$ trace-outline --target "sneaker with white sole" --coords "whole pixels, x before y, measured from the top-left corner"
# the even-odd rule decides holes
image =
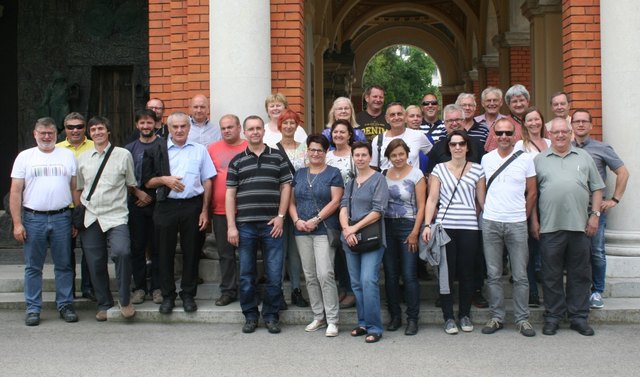
[[[305,331],[308,332],[314,332],[318,330],[327,326],[327,324],[325,320],[313,320],[310,324],[305,327]]]
[[[331,323],[329,324],[328,325],[325,334],[326,337],[334,337],[338,336],[339,331],[337,325],[332,323]]]
[[[474,328],[474,326],[469,317],[467,316],[462,316],[464,317],[460,318],[460,327],[462,331],[467,332],[472,332]]]
[[[590,297],[590,308],[593,309],[602,309],[604,306],[604,302],[603,302],[601,294],[597,292],[593,292]]]
[[[458,328],[454,320],[452,319],[447,319],[444,326],[444,330],[446,333],[451,335],[458,334]]]

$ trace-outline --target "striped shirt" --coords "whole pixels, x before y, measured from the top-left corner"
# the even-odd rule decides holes
[[[435,166],[431,174],[439,178],[440,182],[439,210],[437,217],[437,222],[441,222],[445,229],[456,229],[479,230],[476,209],[476,190],[477,182],[485,177],[481,164],[471,163],[471,168],[467,173],[463,175],[457,190],[455,188],[458,182],[458,178],[447,168],[446,163],[442,163]],[[443,220],[443,216],[448,205],[449,207]],[[451,200],[453,192],[456,191],[453,200]]]
[[[483,148],[486,142],[489,133],[489,129],[474,120],[474,121],[470,129],[466,130],[468,136],[474,138],[480,142]]]
[[[228,188],[236,188],[236,205],[237,211],[236,222],[256,222],[269,221],[278,215],[280,200],[280,186],[291,182],[292,178],[287,161],[280,151],[265,145],[263,153],[258,156],[248,148],[233,158],[228,167],[226,184]]]
[[[447,136],[447,131],[443,121],[439,119],[434,122],[435,123],[430,123],[423,118],[422,124],[420,126],[420,130],[422,130],[432,144],[434,144]]]

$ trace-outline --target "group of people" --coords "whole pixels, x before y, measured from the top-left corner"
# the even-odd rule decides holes
[[[115,262],[121,316],[134,317],[136,305],[150,296],[164,315],[172,313],[177,298],[173,264],[179,235],[183,261],[179,295],[185,312],[197,311],[198,265],[210,220],[213,224],[221,271],[219,306],[238,300],[245,319],[242,332],[251,333],[257,330],[261,316],[269,333],[280,333],[279,312],[287,307],[282,284],[286,270],[292,283],[291,304],[312,309],[314,318],[304,331],[324,329],[326,337],[338,336],[339,309],[356,306],[358,325],[349,333],[373,344],[381,339],[383,331],[379,278],[382,263],[387,307],[391,318],[385,329],[392,332],[402,327],[401,295],[406,303],[406,335],[417,334],[420,310],[419,258],[427,249],[438,278],[438,303],[442,309],[446,334],[473,331],[470,305],[488,306],[491,318],[481,331],[487,335],[504,328],[505,312],[502,276],[505,263],[511,265],[515,323],[522,336],[536,335],[529,320],[529,306],[541,305],[536,282],[542,282],[545,309],[543,334],[553,335],[567,315],[573,329],[584,335],[594,334],[587,321],[589,309],[603,307],[605,263],[604,240],[605,213],[622,199],[629,173],[611,147],[589,137],[592,125],[590,112],[577,108],[569,118],[568,95],[559,92],[550,99],[555,118],[546,125],[540,112],[531,106],[527,88],[515,84],[503,96],[511,114],[501,115],[502,90],[491,87],[481,92],[483,114],[477,117],[475,95],[463,93],[440,113],[438,98],[429,92],[418,107],[392,102],[384,108],[384,89],[376,85],[365,90],[366,109],[357,113],[348,97],[336,98],[329,112],[325,130],[307,136],[300,115],[290,109],[283,94],[270,95],[265,102],[268,122],[253,114],[242,121],[232,113],[221,117],[219,127],[210,122],[208,98],[199,94],[190,101],[190,115],[174,111],[163,124],[163,102],[154,98],[135,116],[136,132],[124,149],[109,143],[110,125],[107,118],[95,117],[86,122],[82,114],[70,113],[64,120],[66,139],[56,147],[56,126],[50,118],[38,119],[33,134],[38,146],[19,153],[13,168],[10,204],[15,238],[25,244],[25,277],[26,325],[39,325],[42,302],[42,265],[49,245],[55,266],[56,302],[61,318],[70,323],[78,320],[73,308],[76,235],[81,240],[83,255],[81,292],[98,303],[97,321],[104,321],[114,301],[109,289],[107,257]],[[363,231],[373,226],[379,229],[380,242],[365,252],[359,250]],[[603,197],[607,167],[617,175],[613,195]],[[456,280],[459,308],[456,322],[453,293]],[[258,290],[260,257],[264,290]],[[302,273],[310,302],[301,294]],[[481,293],[486,275],[488,304]]]

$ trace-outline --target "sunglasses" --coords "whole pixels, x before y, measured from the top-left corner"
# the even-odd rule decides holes
[[[424,106],[430,106],[428,105],[434,106],[438,105],[438,101],[423,101],[422,104]]]
[[[494,133],[498,136],[512,136],[514,135],[514,131],[501,131],[495,130]]]
[[[448,143],[450,147],[455,148],[457,146],[463,147],[467,145],[467,142],[465,141],[461,141],[457,142],[450,142]]]
[[[81,124],[77,125],[65,125],[65,128],[71,130],[79,130],[84,128],[85,126]]]

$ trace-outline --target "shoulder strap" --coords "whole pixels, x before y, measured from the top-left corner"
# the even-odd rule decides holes
[[[466,161],[461,172],[460,177],[459,177],[454,190],[452,194],[449,202],[443,214],[442,220],[444,220],[444,219],[449,208],[457,191],[461,181],[461,179],[464,174],[468,161]],[[446,165],[444,168],[447,169]]]
[[[98,170],[95,178],[90,189],[89,193],[87,197],[87,201],[90,201],[91,197],[95,190],[100,177],[109,158],[111,153],[115,147],[112,144],[111,146],[107,151],[103,160]]]
[[[377,163],[378,171],[380,171],[381,163],[381,157],[382,159],[381,152],[381,148],[383,143],[384,133],[383,131],[382,133],[378,135],[377,143],[378,161]]]
[[[487,183],[486,188],[487,191],[494,180],[502,171],[518,157],[522,154],[525,153],[521,150],[514,152],[514,154],[492,175]]]
[[[288,164],[290,171],[292,175],[295,173],[295,169],[291,161],[290,160],[286,151],[282,144],[279,141],[276,145],[286,160]]]

